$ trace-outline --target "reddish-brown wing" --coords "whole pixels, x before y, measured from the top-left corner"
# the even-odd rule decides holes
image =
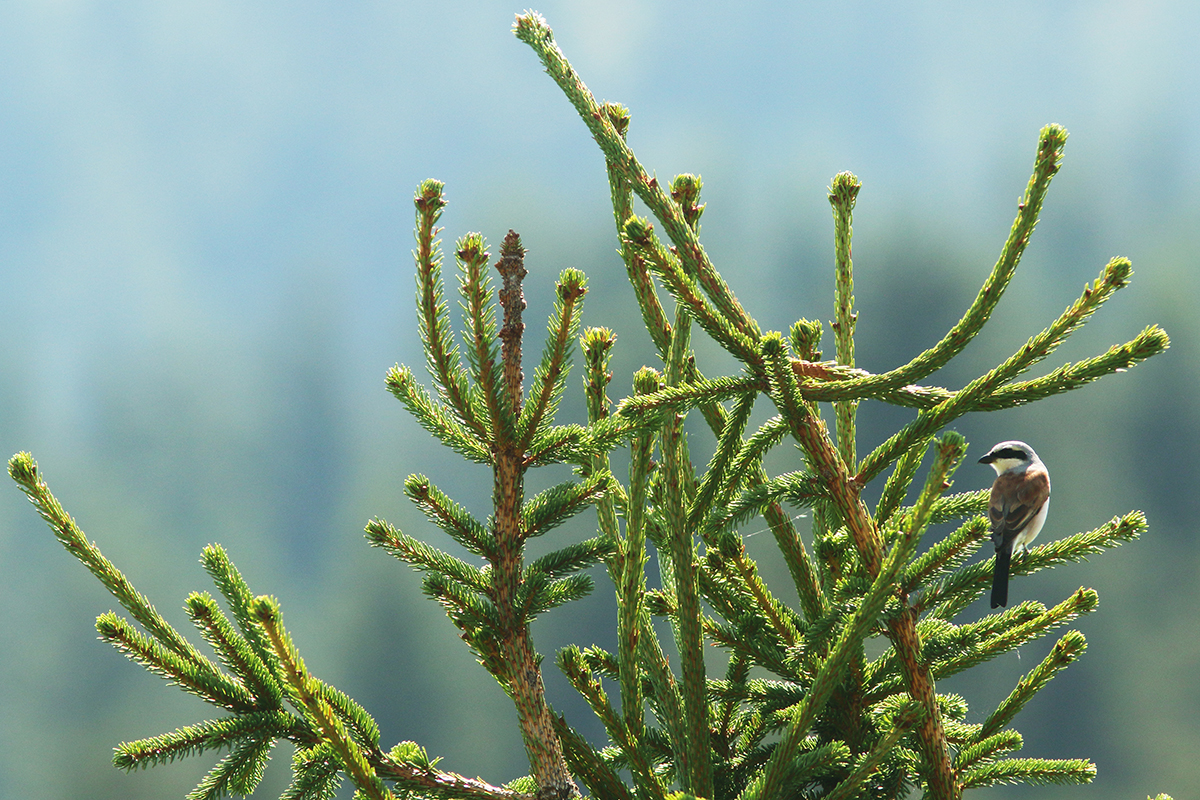
[[[1045,470],[1031,467],[1022,473],[1007,473],[999,476],[993,485],[988,510],[993,538],[996,542],[1014,539],[1028,524],[1049,497],[1051,484]]]

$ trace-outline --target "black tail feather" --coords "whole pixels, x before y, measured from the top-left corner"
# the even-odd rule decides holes
[[[995,557],[995,566],[991,596],[991,605],[993,609],[999,607],[1006,607],[1008,596],[1008,586],[1012,544],[1007,543],[996,549]]]

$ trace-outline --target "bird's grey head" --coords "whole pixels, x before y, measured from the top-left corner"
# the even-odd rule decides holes
[[[979,459],[978,463],[991,465],[998,475],[1015,469],[1024,469],[1034,463],[1040,463],[1040,459],[1032,448],[1024,442],[1013,440],[996,444],[986,455]]]

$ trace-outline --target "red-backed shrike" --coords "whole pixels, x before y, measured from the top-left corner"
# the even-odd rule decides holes
[[[995,567],[991,597],[991,608],[1002,607],[1007,605],[1009,571],[1011,557],[1025,549],[1040,532],[1047,516],[1051,487],[1047,469],[1030,445],[1017,441],[1005,441],[994,446],[978,463],[990,464],[997,473],[991,492],[988,510],[995,552]]]

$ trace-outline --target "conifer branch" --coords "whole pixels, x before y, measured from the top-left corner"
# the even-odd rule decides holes
[[[434,523],[454,539],[472,552],[490,559],[495,557],[495,543],[486,529],[463,508],[447,496],[424,475],[414,474],[405,479],[405,493],[425,514]]]
[[[753,341],[759,337],[757,326],[744,310],[710,261],[695,232],[686,220],[684,211],[645,170],[583,82],[575,72],[553,39],[553,33],[539,13],[529,12],[517,16],[513,29],[516,36],[533,49],[550,75],[574,106],[610,165],[664,226],[689,274],[693,274],[725,318],[733,321],[740,332]]]
[[[760,513],[769,514],[770,507],[785,499],[800,507],[809,506],[817,496],[823,496],[824,487],[812,472],[787,473],[770,479],[764,479],[761,463],[766,452],[780,442],[788,434],[788,426],[782,417],[776,416],[766,422],[747,440],[741,443],[741,448],[725,472],[728,477],[707,506],[711,513],[701,532],[702,536],[709,538],[746,520],[749,515]],[[738,490],[744,483],[748,484],[738,495]],[[698,500],[693,503],[698,508],[702,507]]]
[[[271,597],[263,596],[255,599],[254,613],[263,626],[277,656],[284,665],[289,695],[295,704],[304,710],[320,730],[324,741],[330,745],[359,790],[373,800],[390,800],[394,797],[376,774],[361,746],[350,734],[342,720],[328,701],[322,687],[307,671],[301,658],[281,622],[278,603]]]
[[[921,720],[922,709],[914,703],[905,707],[896,715],[891,728],[878,741],[869,753],[865,754],[855,766],[853,771],[826,796],[827,800],[851,800],[858,797],[862,786],[876,771],[885,758],[892,755],[892,750],[903,736]]]
[[[687,515],[694,491],[682,414],[675,414],[663,423],[659,440],[663,458],[661,506],[667,534],[666,545],[673,581],[672,589],[679,606],[673,620],[681,667],[683,709],[686,728],[685,752],[677,754],[681,759],[681,784],[684,790],[703,797],[712,796],[712,768],[710,759],[708,709],[700,601],[699,570],[693,529],[689,526]],[[668,385],[679,385],[685,378],[685,362],[689,359],[691,314],[682,304],[676,310],[671,346],[667,354],[664,377]]]
[[[729,650],[734,657],[742,657],[779,675],[795,681],[803,680],[804,675],[788,662],[786,653],[778,639],[765,637],[761,635],[768,627],[768,622],[757,613],[758,609],[754,611],[736,615],[737,624],[725,624],[706,616],[703,620],[704,634],[715,643]],[[705,598],[720,609],[718,613],[724,615],[733,606],[728,597],[721,598],[718,591],[711,583],[711,576],[706,575]]]
[[[728,753],[734,732],[735,714],[740,717],[738,705],[746,697],[746,687],[751,666],[750,660],[739,656],[731,657],[724,680],[714,679],[710,684],[710,696],[717,701],[724,700],[719,717],[720,721],[715,729],[722,744]],[[721,684],[732,689],[722,697],[719,687]]]
[[[726,536],[713,544],[707,552],[707,566],[712,570],[719,572],[723,579],[733,585],[747,602],[729,604],[729,612],[724,614],[728,618],[738,617],[738,610],[745,614],[751,608],[755,609],[763,621],[768,624],[781,646],[794,647],[799,638],[796,626],[780,601],[771,593],[762,580],[756,564],[747,554],[742,540],[735,536]]]
[[[378,774],[395,783],[398,789],[412,793],[414,797],[443,800],[534,800],[534,795],[508,788],[491,785],[477,778],[468,778],[458,774],[435,769],[427,763],[423,764],[397,760],[393,755],[389,754],[373,758],[372,764]]]
[[[215,800],[232,793],[244,796],[251,794],[259,783],[269,756],[272,743],[270,739],[262,738],[257,739],[247,738],[237,744],[231,753],[210,770],[193,791],[187,795],[187,800]]]
[[[943,678],[1001,654],[1044,635],[1052,628],[1094,608],[1090,603],[1091,597],[1073,598],[1048,612],[1043,604],[1028,600],[1000,614],[991,614],[974,623],[958,626],[933,616],[918,624],[917,632],[922,642],[922,655],[935,678]],[[869,702],[878,702],[903,690],[903,683],[893,649],[867,668],[867,681],[873,687],[868,694]],[[975,741],[974,734],[968,740]]]
[[[623,235],[626,223],[633,216],[632,191],[628,182],[613,162],[606,159],[606,165],[621,255],[647,331],[659,354],[664,357],[668,351],[671,334],[671,327],[663,308],[649,270],[644,260],[634,247],[624,240]],[[600,110],[608,119],[619,137],[624,141],[630,122],[629,110],[616,103],[603,103]]]
[[[1133,511],[1121,516],[1114,517],[1106,523],[1090,531],[1050,541],[1030,550],[1014,565],[1013,574],[1029,574],[1060,564],[1083,561],[1089,555],[1101,553],[1105,549],[1116,547],[1136,540],[1149,527],[1145,515],[1140,511]]]
[[[267,687],[269,696],[274,697],[276,691],[281,691],[285,680],[282,665],[276,657],[269,641],[253,613],[254,595],[224,549],[219,544],[206,545],[202,552],[201,563],[225,600],[243,637],[257,658],[270,672],[273,685]]]
[[[869,574],[873,576],[878,574],[882,557],[881,545],[874,524],[860,498],[861,483],[850,476],[846,466],[832,445],[825,425],[817,415],[815,406],[802,398],[794,375],[787,365],[782,337],[776,332],[763,336],[762,351],[770,377],[772,398],[816,472],[826,486],[846,525]]]
[[[433,521],[466,547],[490,561],[490,570],[481,570],[410,538],[377,519],[367,526],[368,539],[428,573],[422,588],[444,605],[449,616],[485,666],[505,686],[517,709],[520,728],[541,800],[563,800],[578,794],[566,767],[545,698],[536,654],[530,638],[529,621],[538,613],[591,591],[591,578],[576,573],[555,577],[556,571],[586,561],[589,554],[571,549],[529,571],[522,568],[524,539],[551,528],[595,499],[608,484],[608,473],[590,476],[584,483],[555,487],[524,507],[524,473],[540,456],[526,452],[530,441],[545,448],[547,437],[592,444],[586,434],[545,429],[541,421],[555,410],[565,376],[565,363],[578,319],[578,302],[583,293],[583,274],[573,271],[564,272],[560,300],[543,361],[536,376],[534,400],[529,409],[523,407],[522,366],[524,249],[516,232],[508,231],[496,266],[503,283],[497,297],[503,310],[499,370],[495,365],[494,313],[489,305],[490,289],[482,269],[485,251],[481,237],[464,237],[458,249],[472,365],[490,424],[479,428],[487,443],[474,439],[437,409],[415,386],[407,369],[395,368],[389,375],[389,386],[426,428],[460,452],[493,466],[493,514],[488,530],[437,490],[424,476],[413,475],[406,482],[406,491]],[[441,346],[423,336],[428,358],[436,362]]]
[[[748,365],[758,365],[758,356],[752,339],[739,329],[716,307],[710,303],[693,277],[673,254],[667,250],[653,233],[653,225],[640,217],[631,216],[624,226],[623,239],[663,282],[668,291],[681,306],[686,307],[694,319],[708,335]],[[672,335],[678,335],[675,328]]]
[[[1006,783],[1020,782],[1035,785],[1060,784],[1086,784],[1095,779],[1096,765],[1084,759],[1003,759],[984,764],[967,771],[962,779],[964,788],[976,788]]]
[[[718,513],[710,514],[701,531],[701,537],[707,540],[747,520],[755,514],[762,513],[784,557],[797,590],[806,618],[813,619],[824,614],[825,602],[813,565],[789,515],[782,508],[778,500],[785,499],[797,506],[808,507],[824,492],[824,485],[809,473],[790,473],[769,480],[760,463],[766,451],[778,444],[788,432],[787,421],[777,416],[765,423],[745,442],[726,472],[734,480],[727,480],[723,489],[708,506]],[[748,486],[736,500],[732,497],[744,479]],[[702,508],[701,501],[696,500],[693,507]]]
[[[313,747],[298,747],[293,755],[293,780],[279,800],[329,800],[340,786],[342,777],[337,759],[332,747],[323,741]]]
[[[611,450],[619,443],[629,438],[634,432],[655,427],[652,423],[619,415],[611,415],[586,428],[576,424],[555,425],[534,438],[522,463],[528,468],[552,463],[587,464],[597,455]]]
[[[274,709],[241,714],[182,727],[170,733],[131,742],[123,742],[116,747],[113,759],[114,767],[128,771],[173,762],[180,758],[233,746],[248,736],[258,739],[284,738],[309,742],[313,739],[313,731],[301,720],[283,710]]]
[[[955,762],[956,769],[961,773],[986,760],[994,760],[997,755],[1020,750],[1023,745],[1023,739],[1017,731],[1007,730],[987,737],[983,738],[975,744],[970,745],[960,750]]]
[[[1169,338],[1161,328],[1151,325],[1129,342],[1111,347],[1105,353],[1071,364],[1065,364],[1043,377],[1015,382],[1000,388],[979,402],[976,411],[995,411],[1016,407],[1081,387],[1107,375],[1121,372],[1169,348]],[[882,387],[874,380],[877,376],[858,368],[852,370],[839,367],[832,362],[812,362],[799,359],[792,361],[792,369],[801,379],[801,391],[805,398],[814,401],[832,402],[849,399],[877,399],[897,406],[929,409],[953,397],[956,392],[942,387],[909,385],[897,388]]]
[[[217,653],[222,662],[246,685],[260,705],[276,708],[282,703],[282,686],[272,674],[268,666],[251,647],[249,643],[231,624],[208,593],[191,592],[185,602],[185,608],[202,635]]]
[[[886,482],[876,509],[876,524],[882,527],[888,524],[894,511],[898,508],[908,492],[917,470],[922,462],[928,443],[928,439],[918,439],[912,443],[900,458]]]
[[[746,397],[752,398],[766,387],[764,382],[755,378],[739,376],[714,378],[668,386],[648,395],[630,397],[622,400],[618,408],[618,413],[633,417],[656,413],[672,412],[683,413],[706,404],[740,399]]]
[[[791,762],[797,753],[800,744],[838,685],[863,639],[875,625],[877,616],[883,609],[893,589],[893,582],[906,561],[916,540],[914,535],[911,542],[902,547],[896,547],[888,554],[869,590],[863,597],[860,604],[846,622],[828,656],[821,665],[807,694],[791,711],[789,721],[767,764],[740,795],[738,800],[754,800],[777,797]]]
[[[527,578],[519,596],[517,605],[522,616],[531,621],[544,612],[574,600],[587,596],[594,588],[594,580],[588,574],[572,574],[552,581],[539,573]]]
[[[244,686],[218,670],[208,661],[194,661],[181,656],[158,641],[141,633],[128,622],[111,611],[97,617],[96,626],[101,638],[153,673],[212,703],[233,711],[248,711],[254,709],[254,700]]]
[[[831,326],[835,332],[837,363],[843,367],[855,368],[854,332],[858,315],[853,309],[853,271],[851,247],[852,231],[852,212],[862,183],[851,173],[845,172],[837,175],[832,181],[828,199],[832,207],[835,224],[835,302],[836,318]],[[855,415],[858,401],[844,400],[835,404],[837,443],[839,454],[849,470],[853,472],[856,461],[855,438]]]
[[[795,343],[793,330],[793,345],[801,355],[790,360],[790,366],[800,383],[802,393],[805,398],[812,401],[833,402],[851,400],[873,399],[904,407],[929,408],[953,395],[953,391],[937,386],[908,385],[899,387],[881,386],[871,381],[876,375],[858,367],[853,368],[840,365],[833,361],[816,361],[820,356],[820,352],[801,350],[800,347],[815,347],[815,343],[807,345]]]
[[[1025,704],[1057,674],[1080,657],[1086,649],[1086,641],[1081,633],[1071,630],[1061,638],[1038,666],[1020,680],[1013,691],[986,720],[977,735],[976,741],[981,742],[998,733],[1008,725]]]
[[[601,683],[584,662],[584,654],[574,645],[559,651],[558,664],[574,688],[581,694],[604,725],[609,737],[621,750],[628,762],[638,787],[647,797],[659,800],[666,800],[666,790],[648,758],[639,739],[632,735],[622,716],[618,714],[609,701]]]
[[[592,797],[616,800],[635,800],[634,796],[613,768],[575,731],[558,715],[554,715],[552,719],[554,723],[554,731],[562,742],[564,754],[576,774],[588,789]]]
[[[1140,362],[1166,351],[1170,344],[1168,335],[1157,326],[1149,326],[1136,337],[1125,344],[1112,346],[1106,353],[1072,364],[1066,364],[1043,377],[1014,383],[999,389],[985,400],[981,401],[979,408],[986,411],[1001,410],[1015,407],[1081,387],[1107,375],[1123,372]]]
[[[983,327],[1006,289],[1022,256],[1040,216],[1042,204],[1051,180],[1060,168],[1063,148],[1068,132],[1061,126],[1051,124],[1042,129],[1033,171],[1010,232],[999,259],[968,310],[936,346],[925,351],[902,367],[858,382],[856,390],[900,387],[915,383],[943,366],[963,349]]]
[[[548,326],[549,332],[541,362],[535,371],[530,403],[522,410],[519,428],[522,432],[520,447],[524,449],[540,427],[544,418],[556,412],[563,393],[568,372],[571,347],[578,328],[581,301],[587,290],[587,282],[583,273],[577,270],[569,269],[563,271],[556,286],[557,301]]]
[[[581,336],[580,343],[586,365],[584,380],[589,425],[593,425],[609,416],[611,403],[606,393],[613,376],[608,369],[617,334],[606,328],[587,328]],[[624,507],[628,508],[628,500],[618,481],[614,478],[609,482],[612,492],[607,492],[595,500],[600,532],[618,546],[618,557],[622,558],[619,547],[620,537],[615,495],[622,497]],[[604,452],[593,455],[587,465],[585,474],[611,473],[609,454]]]
[[[438,573],[483,594],[490,592],[490,580],[483,570],[413,538],[396,529],[384,520],[373,519],[366,526],[366,537],[373,546],[379,547],[419,570]]]
[[[482,234],[468,233],[457,242],[456,255],[460,271],[460,291],[464,325],[463,334],[468,358],[475,384],[472,395],[472,402],[481,404],[487,413],[478,416],[486,431],[484,439],[489,440],[494,437],[496,428],[508,413],[501,399],[502,370],[499,358],[498,341],[490,275],[488,271],[489,254]]]
[[[550,487],[525,503],[520,511],[522,522],[522,539],[540,536],[564,522],[594,502],[607,491],[612,483],[612,477],[609,473],[592,474],[581,483],[569,481]]]
[[[975,517],[941,540],[935,543],[906,569],[902,585],[906,593],[912,593],[937,574],[944,574],[959,567],[990,534],[990,528],[985,518]],[[937,518],[937,507],[931,516],[933,522],[943,521]]]
[[[520,415],[523,403],[522,341],[524,329],[523,314],[526,304],[521,283],[527,274],[524,264],[524,251],[519,236],[511,229],[505,237],[501,250],[501,257],[495,266],[501,276],[502,286],[498,293],[498,299],[503,311],[503,322],[500,332],[504,407],[515,419]],[[506,435],[505,425],[497,424],[497,437],[501,442]]]
[[[738,397],[733,410],[726,418],[726,424],[720,435],[717,446],[694,497],[688,514],[687,527],[693,530],[698,528],[703,514],[711,510],[715,497],[732,495],[745,475],[738,473],[729,474],[729,466],[743,443],[742,437],[753,408],[755,394],[746,393]]]
[[[423,593],[441,603],[452,623],[461,631],[462,638],[479,658],[481,664],[503,685],[507,685],[509,671],[500,648],[498,632],[501,627],[495,605],[439,573],[427,573],[422,583]]]
[[[1138,510],[1115,518],[1093,530],[1035,546],[1014,561],[1011,568],[1012,575],[1025,575],[1057,565],[1085,560],[1087,556],[1136,540],[1147,527],[1145,516]],[[933,614],[941,618],[950,619],[962,610],[990,585],[993,561],[989,560],[962,568],[944,577],[924,592],[913,606],[919,614],[934,608]]]
[[[799,598],[801,608],[806,619],[818,619],[828,611],[827,603],[814,566],[793,521],[777,502],[771,502],[763,511],[763,515],[783,556]],[[801,493],[788,492],[784,495],[789,501],[802,506],[811,503],[809,489],[817,488],[814,483],[806,485]]]
[[[813,748],[799,754],[790,766],[781,784],[786,796],[793,796],[806,786],[815,782],[820,783],[832,782],[833,775],[844,775],[853,761],[853,757],[849,747],[839,741],[834,741]]]
[[[934,524],[947,522],[979,514],[985,514],[990,494],[990,489],[980,489],[942,497],[935,503],[931,520]]]
[[[1045,635],[1051,630],[1095,609],[1098,604],[1098,597],[1093,590],[1080,589],[1066,600],[1034,618],[1011,627],[986,638],[976,644],[939,661],[933,665],[933,674],[940,679],[955,674],[1006,652],[1010,652],[1028,642]]]
[[[526,580],[535,575],[542,575],[553,580],[587,568],[601,561],[611,554],[616,546],[614,542],[605,536],[599,536],[561,548],[532,561],[526,569]]]
[[[421,338],[429,345],[425,348],[429,370],[434,379],[441,397],[461,424],[477,436],[484,436],[485,432],[469,399],[468,382],[448,320],[441,269],[441,259],[436,224],[446,204],[442,192],[445,185],[432,179],[421,182],[413,200],[417,210],[417,226],[415,234],[419,249],[413,254],[417,264],[419,327]]]
[[[62,507],[40,475],[37,463],[29,452],[19,452],[8,461],[9,474],[50,527],[61,544],[92,573],[117,600],[158,642],[188,663],[196,665],[211,675],[218,674],[217,668],[163,618],[144,595],[138,592],[122,572],[114,566],[84,534]]]
[[[646,547],[646,507],[651,476],[651,455],[654,444],[654,434],[644,433],[633,437],[630,448],[629,493],[624,540],[621,545],[620,576],[613,576],[618,592],[618,646],[622,709],[626,727],[636,739],[641,739],[645,729],[643,704],[641,655],[643,631],[653,637],[653,631],[644,622],[645,565],[648,561]],[[636,373],[633,387],[635,396],[655,391],[659,385],[658,375],[646,367]],[[646,647],[658,648],[656,639]]]
[[[729,473],[752,483],[755,500],[706,525],[707,536],[744,520],[743,515],[763,514],[784,555],[808,616],[819,616],[822,604],[815,574],[803,544],[790,520],[764,483],[766,479],[759,462],[765,450],[777,444],[786,433],[787,427],[782,418],[777,418],[760,429],[742,449]],[[728,396],[753,400],[745,391],[762,387],[760,380],[747,378],[721,378],[663,388],[650,395],[628,398],[621,403],[620,414],[638,415],[660,408],[682,412],[698,405],[702,411],[720,408],[711,404]],[[706,500],[693,501],[695,508],[725,508],[730,494],[737,489],[738,483],[728,483],[725,488],[725,499],[714,503]],[[714,425],[715,419],[709,419],[710,424],[719,437],[723,437],[724,424]]]
[[[907,450],[914,443],[933,434],[954,419],[974,409],[980,401],[1048,355],[1068,336],[1088,319],[1095,310],[1117,290],[1127,285],[1132,271],[1128,259],[1117,258],[1110,261],[1093,284],[1086,286],[1080,298],[1050,325],[997,367],[973,381],[949,399],[930,409],[920,412],[917,418],[877,448],[862,462],[857,479],[865,483],[874,478],[885,466]]]
[[[916,615],[906,607],[903,613],[888,620],[888,634],[898,657],[908,694],[922,707],[924,714],[917,730],[927,769],[926,778],[931,796],[940,800],[953,800],[961,796],[961,789],[953,772],[951,759],[930,669],[922,657],[920,642],[915,626]],[[905,519],[905,529],[894,544],[888,558],[892,574],[897,578],[911,558],[928,523],[935,502],[950,486],[949,481],[965,453],[966,443],[962,436],[954,432],[946,432],[936,446],[934,461],[921,494],[913,510]]]
[[[638,623],[640,627],[638,661],[644,669],[651,690],[647,697],[655,716],[661,722],[668,739],[677,774],[683,775],[683,755],[687,750],[687,739],[688,733],[685,722],[683,697],[658,639],[650,622],[650,613],[643,603]]]
[[[408,368],[397,365],[388,372],[386,383],[389,390],[417,420],[424,428],[448,446],[475,463],[491,464],[491,456],[483,442],[435,403],[426,390],[418,384]]]

